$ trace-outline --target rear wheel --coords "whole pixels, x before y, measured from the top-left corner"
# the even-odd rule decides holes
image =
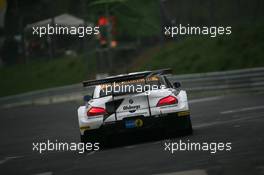
[[[85,135],[80,135],[80,138],[81,142],[86,144],[88,141],[89,143],[89,141],[86,135],[84,134]]]
[[[173,125],[170,125],[170,127],[166,129],[166,135],[169,137],[181,136],[186,135],[191,135],[193,134],[193,130],[191,120],[189,116],[187,120],[187,117],[186,120],[179,122],[178,120],[176,127],[173,123]]]
[[[82,135],[80,135],[80,138],[81,142],[85,143],[89,143],[87,142],[92,143],[99,142],[100,140],[100,136],[97,131],[87,131]]]
[[[94,144],[95,143],[99,143],[101,147],[102,146],[106,144],[106,141],[104,137],[101,132],[99,132],[96,130],[90,130],[92,131],[87,131],[83,133],[85,134],[81,135],[80,134],[80,138],[81,142],[87,144],[85,143],[90,143]]]
[[[183,134],[186,135],[192,135],[193,134],[193,130],[191,120],[189,117],[188,124],[188,128],[183,131]]]

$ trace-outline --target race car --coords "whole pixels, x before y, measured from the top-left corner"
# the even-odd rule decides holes
[[[157,129],[164,129],[169,132],[176,133],[184,132],[186,134],[191,134],[193,130],[191,122],[187,96],[186,91],[180,89],[180,84],[178,81],[171,84],[166,75],[171,73],[171,69],[161,69],[161,70],[137,72],[109,77],[104,79],[96,80],[84,81],[82,86],[87,87],[94,86],[93,95],[91,96],[88,95],[84,96],[85,105],[78,108],[78,116],[80,132],[81,142],[100,142],[110,135],[114,135],[119,133],[134,132],[144,132],[144,131],[152,128]]]

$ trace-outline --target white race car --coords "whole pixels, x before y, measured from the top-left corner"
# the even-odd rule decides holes
[[[86,105],[78,107],[78,116],[81,139],[82,142],[97,142],[101,141],[110,134],[115,134],[121,132],[140,132],[145,129],[156,128],[164,129],[170,132],[177,133],[182,131],[186,134],[192,134],[192,127],[186,91],[180,89],[180,83],[178,82],[171,84],[169,80],[167,79],[166,74],[170,73],[170,69],[162,69],[162,70],[138,72],[115,76],[99,80],[83,81],[83,87],[91,86],[95,86],[92,96],[85,96]]]

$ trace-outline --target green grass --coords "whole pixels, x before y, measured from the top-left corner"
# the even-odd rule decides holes
[[[66,85],[80,82],[85,79],[91,78],[91,77],[95,71],[95,60],[93,57],[92,59],[81,57],[65,57],[48,61],[36,62],[5,67],[0,69],[0,77],[1,83],[0,92],[0,96],[4,96],[36,90],[53,87]]]
[[[149,52],[145,58],[139,57],[140,62],[136,64],[138,67],[132,67],[132,70],[159,69],[157,68],[171,67],[175,73],[179,74],[186,73],[206,72],[226,70],[264,66],[264,52],[263,54],[264,46],[264,26],[253,26],[250,28],[240,27],[232,30],[232,35],[218,38],[200,37],[190,37],[182,40],[170,42],[161,47],[152,48],[145,52]]]
[[[185,39],[167,43],[163,46],[156,46],[144,51],[139,57],[135,58],[130,70],[133,71],[155,69],[170,67],[177,74],[216,71],[255,67],[259,67],[264,66],[264,26],[252,26],[249,28],[238,28],[234,29],[231,36],[225,36],[220,38],[198,37],[189,37]],[[0,89],[0,96],[4,96],[26,92],[41,89],[78,83],[85,79],[93,78],[96,73],[96,60],[94,56],[88,57],[81,56],[77,57],[66,57],[48,61],[36,62],[25,64],[16,65],[0,68],[0,80],[1,84]]]

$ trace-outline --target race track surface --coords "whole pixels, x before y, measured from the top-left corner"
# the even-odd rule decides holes
[[[65,103],[41,106],[33,106],[4,109],[0,109],[0,174],[84,174],[100,174],[115,175],[119,174],[123,175],[128,174],[194,174],[201,175],[246,174],[250,175],[257,174],[264,174],[264,94],[238,94],[226,96],[209,98],[197,100],[192,100],[190,105],[194,134],[190,136],[181,136],[171,139],[164,138],[161,136],[149,136],[143,133],[135,138],[130,135],[125,138],[130,144],[123,144],[123,137],[117,137],[113,142],[118,142],[116,146],[95,152],[87,152],[83,154],[71,151],[64,152],[48,151],[41,154],[33,149],[32,142],[44,142],[48,139],[52,141],[73,142],[79,142],[79,135],[77,119],[77,109],[79,104],[75,103]],[[214,154],[209,151],[175,151],[173,154],[167,150],[165,152],[165,143],[179,143],[180,139],[183,142],[189,142],[198,143],[205,142],[209,143],[220,142],[232,142],[232,147],[231,151],[218,151]]]

